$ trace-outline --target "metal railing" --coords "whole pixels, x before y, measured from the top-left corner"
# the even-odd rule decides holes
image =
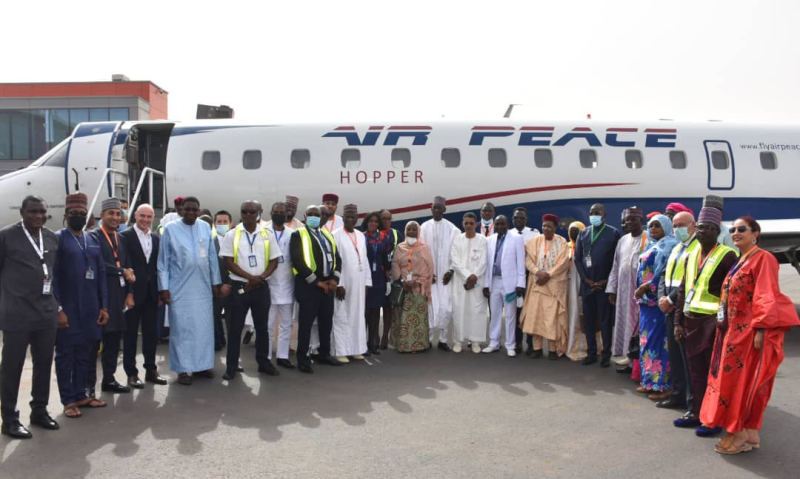
[[[106,168],[102,176],[102,179],[98,185],[89,208],[88,211],[90,215],[93,215],[94,209],[98,200],[103,187],[108,183],[111,174],[120,175],[126,178],[128,177],[127,173],[116,170],[112,168]],[[84,226],[85,231],[86,226]]]
[[[137,185],[134,195],[129,203],[132,209],[135,206],[140,195],[146,178],[148,182],[148,204],[153,205],[153,175],[158,175],[165,179],[165,173],[146,166],[142,171],[142,174]],[[164,209],[166,209],[167,201],[166,184],[164,184],[162,190],[162,204]],[[134,216],[129,214],[128,223],[130,223]]]

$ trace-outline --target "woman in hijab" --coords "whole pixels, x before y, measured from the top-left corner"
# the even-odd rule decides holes
[[[651,393],[648,397],[654,400],[665,399],[671,393],[672,379],[669,366],[665,314],[659,309],[657,293],[659,281],[664,273],[669,256],[673,248],[678,242],[672,232],[672,223],[668,216],[658,214],[648,221],[648,234],[649,242],[640,256],[637,277],[638,286],[635,295],[640,307],[640,321],[639,325],[641,384],[637,391]]]
[[[426,351],[429,347],[429,336],[428,305],[431,300],[431,287],[433,276],[433,260],[429,247],[419,239],[419,223],[411,221],[405,226],[405,240],[397,245],[394,254],[391,268],[393,281],[402,283],[404,292],[402,307],[393,309],[394,319],[392,324],[391,341],[399,353]]]
[[[587,345],[584,332],[582,330],[582,303],[580,295],[580,278],[576,267],[574,263],[574,253],[578,235],[587,227],[581,221],[575,221],[570,224],[568,228],[569,241],[568,245],[570,262],[568,276],[567,294],[568,324],[569,337],[568,342],[567,356],[574,361],[582,360],[586,356],[587,350]]]

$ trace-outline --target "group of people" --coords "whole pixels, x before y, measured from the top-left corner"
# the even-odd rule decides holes
[[[86,194],[67,195],[63,229],[55,233],[44,227],[48,207],[38,196],[25,197],[20,210],[23,221],[0,230],[0,327],[3,331],[1,381],[3,433],[15,438],[32,437],[19,420],[16,404],[23,363],[30,344],[34,372],[31,424],[53,430],[59,427],[46,410],[54,351],[58,387],[66,418],[81,418],[81,409],[106,406],[95,394],[97,355],[101,356],[103,392],[120,393],[168,381],[157,372],[155,354],[159,327],[169,325],[169,362],[181,385],[191,385],[195,378],[214,378],[215,350],[227,349],[223,380],[233,382],[240,371],[242,334],[252,324],[258,372],[271,376],[280,374],[271,361],[284,368],[313,374],[313,364],[340,366],[393,347],[399,353],[419,353],[432,349],[489,354],[502,349],[511,357],[523,353],[532,359],[565,357],[609,368],[612,356],[622,356],[617,372],[630,373],[658,407],[684,408],[687,412],[674,422],[677,427],[694,427],[700,436],[728,431],[715,450],[730,455],[759,447],[758,430],[782,356],[783,332],[800,323],[791,300],[779,292],[777,260],[758,246],[760,227],[752,217],[738,218],[727,236],[722,233],[722,198],[708,196],[698,217],[678,202],[646,217],[636,206],[623,211],[623,234],[607,223],[603,204],[591,206],[588,227],[579,221],[562,226],[556,214],[543,215],[540,231],[529,227],[527,209],[516,207],[510,220],[489,203],[463,215],[461,229],[446,218],[446,199],[434,197],[428,222],[407,222],[403,235],[393,228],[390,210],[366,212],[359,228],[359,207],[348,203],[338,216],[339,197],[329,193],[296,218],[299,198],[292,196],[271,205],[268,214],[258,200],[243,201],[238,225],[229,211],[204,211],[196,197],[180,197],[155,232],[153,207],[139,204],[131,227],[120,229],[126,211],[117,197],[103,201],[99,226],[90,230]],[[121,347],[127,386],[114,379]],[[136,362],[139,330],[145,375],[142,382]],[[290,361],[293,324],[297,323],[296,365]],[[555,233],[565,226],[569,239]]]

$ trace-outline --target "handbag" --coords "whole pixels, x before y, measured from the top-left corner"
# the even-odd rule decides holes
[[[632,360],[636,360],[640,359],[640,339],[638,333],[631,337],[628,347],[627,357]]]
[[[389,296],[389,300],[392,307],[401,307],[403,303],[404,297],[404,292],[403,285],[400,281],[396,281],[392,283],[391,292]]]

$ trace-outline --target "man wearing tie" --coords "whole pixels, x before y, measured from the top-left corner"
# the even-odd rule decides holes
[[[134,213],[135,224],[118,235],[125,245],[131,266],[137,279],[132,286],[134,307],[125,312],[126,331],[123,337],[123,363],[130,387],[141,389],[145,386],[139,377],[136,361],[138,333],[141,324],[142,340],[142,351],[144,359],[145,381],[161,385],[167,384],[167,380],[158,374],[155,361],[156,343],[156,326],[158,302],[157,265],[159,238],[152,234],[151,228],[154,217],[154,210],[149,204],[141,204]]]

